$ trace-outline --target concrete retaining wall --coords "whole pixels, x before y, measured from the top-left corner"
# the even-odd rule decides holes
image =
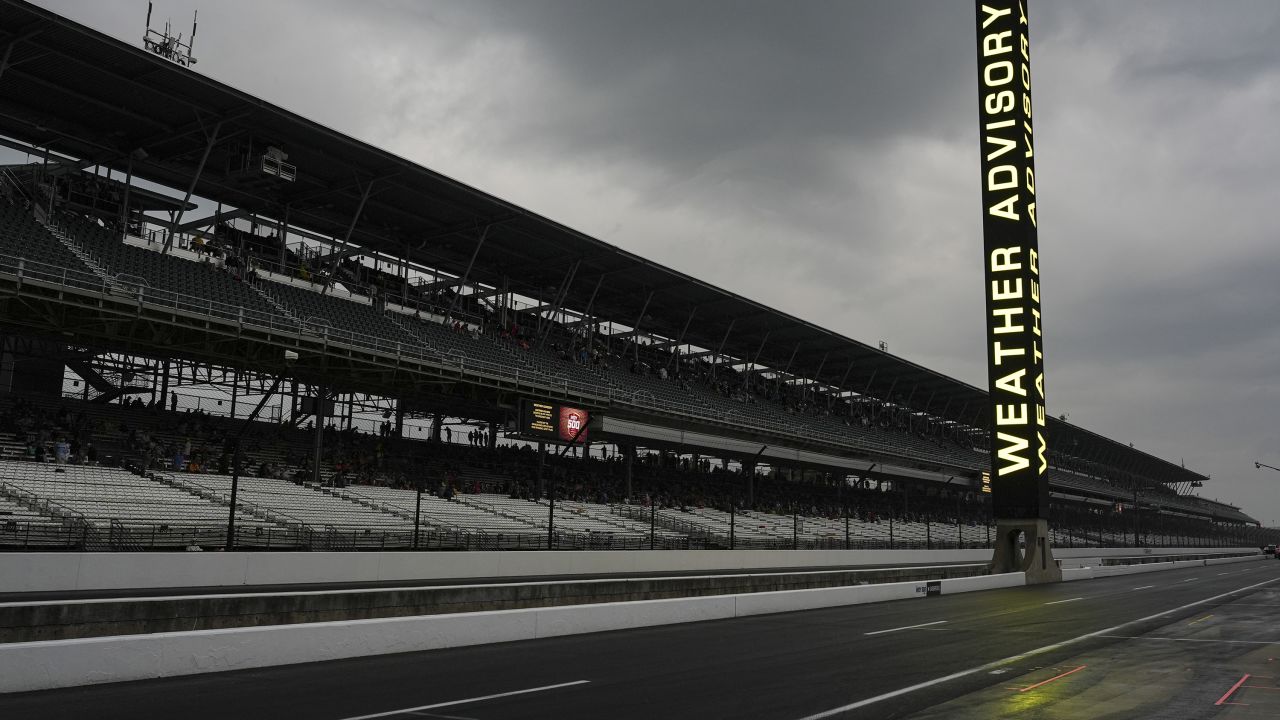
[[[56,640],[89,637],[369,619],[695,597],[938,580],[988,574],[986,563],[896,568],[841,569],[699,575],[585,578],[529,582],[494,582],[318,590],[283,589],[275,592],[240,592],[148,597],[0,601],[0,643]]]
[[[0,692],[16,692],[233,670],[550,637],[876,602],[884,600],[928,597],[928,583],[913,582],[766,593],[382,619],[35,642],[0,645]],[[1015,586],[1026,582],[1022,573],[940,581],[942,594]]]
[[[488,578],[519,578],[572,575],[774,569],[927,564],[990,561],[991,550],[816,550],[696,551],[430,552],[153,553],[0,553],[0,587],[6,592],[58,591],[263,585],[374,582],[407,582],[443,579]],[[1176,554],[1249,551],[1253,548],[1217,549],[1174,548],[1143,551],[1127,548],[1055,550],[1055,557],[1065,561],[1140,554]]]
[[[1152,562],[1130,565],[1111,565],[1063,569],[1063,581],[1081,580],[1122,575],[1128,575],[1191,567],[1199,567],[1246,562],[1254,562],[1272,558],[1260,553],[1254,555],[1239,557],[1210,558],[1169,562]]]

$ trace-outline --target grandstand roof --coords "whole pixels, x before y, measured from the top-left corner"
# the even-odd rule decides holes
[[[564,304],[582,309],[592,302],[596,314],[631,326],[644,313],[639,329],[676,338],[694,312],[684,341],[742,358],[823,381],[972,425],[982,425],[986,391],[653,262],[589,236],[41,8],[18,0],[0,0],[0,43],[10,47],[0,78],[0,134],[80,160],[123,169],[132,155],[134,175],[172,188],[187,188],[201,163],[209,135],[218,137],[194,194],[272,218],[287,213],[291,223],[336,238],[344,238],[357,215],[350,242],[392,257],[404,257],[461,276],[475,255],[470,281],[503,286],[530,297],[551,296],[577,264]],[[1162,482],[1204,481],[1204,476],[1067,423],[1051,420],[1051,441]],[[250,143],[259,154],[268,144],[281,148],[298,171],[294,182],[233,168],[233,148]]]

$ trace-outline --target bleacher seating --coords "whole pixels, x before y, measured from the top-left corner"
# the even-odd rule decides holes
[[[212,263],[195,262],[169,254],[124,243],[113,233],[82,218],[69,215],[59,218],[68,232],[101,265],[123,285],[138,289],[144,298],[160,304],[173,304],[176,298],[182,298],[184,303],[197,307],[201,302],[215,304],[225,314],[239,308],[262,317],[274,315],[274,309],[250,288],[227,273],[217,270]]]
[[[496,533],[536,533],[534,524],[485,510],[474,505],[458,500],[446,500],[423,492],[421,500],[421,520],[424,524],[441,529],[454,530],[473,530]],[[417,500],[417,493],[411,490],[374,486],[355,485],[340,489],[339,494],[362,499],[401,514],[412,518]]]
[[[68,268],[88,273],[88,270],[73,253],[55,238],[27,212],[0,197],[0,253],[15,256],[56,268]]]
[[[293,523],[314,528],[334,527],[347,529],[351,528],[402,529],[412,524],[410,520],[396,514],[357,503],[319,488],[271,478],[249,477],[240,477],[238,488],[237,501],[263,510],[278,523],[287,524]],[[198,487],[229,498],[233,478],[226,475],[163,472],[158,474],[180,483]]]
[[[8,498],[0,496],[0,524],[9,521],[51,521],[50,517]]]
[[[592,533],[638,538],[647,537],[649,530],[647,526],[610,513],[608,506],[571,500],[556,502],[554,516],[555,527],[566,531]],[[493,512],[520,519],[532,526],[546,529],[550,515],[550,503],[545,500],[535,501],[511,498],[497,494],[478,494],[462,496],[462,501],[475,507],[486,508]],[[672,537],[676,535],[665,528],[658,528],[659,537]]]
[[[48,502],[52,510],[65,512],[64,517],[80,518],[92,524],[107,525],[114,521],[126,526],[191,525],[218,525],[226,522],[228,509],[209,500],[148,478],[141,477],[122,469],[93,466],[60,465],[19,461],[0,461],[0,483]],[[241,522],[253,524],[261,521],[251,516],[242,515]]]
[[[384,344],[416,347],[421,345],[421,341],[382,312],[360,301],[275,282],[266,281],[258,285],[270,296],[309,326],[316,328],[327,327],[339,333],[354,334],[374,337]]]

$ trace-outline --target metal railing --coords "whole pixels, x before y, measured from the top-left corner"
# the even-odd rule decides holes
[[[691,523],[686,527],[674,528],[671,519],[657,515],[654,533],[595,533],[557,530],[550,534],[553,550],[739,549],[989,549],[994,529],[988,525],[932,523],[927,537],[871,538],[857,535],[805,534],[792,538],[737,537],[730,541],[729,532]],[[235,547],[247,550],[325,550],[329,551],[422,550],[547,550],[548,533],[531,528],[529,532],[437,527],[423,524],[416,537],[412,527],[277,525],[262,522],[236,525]],[[143,551],[225,547],[226,525],[202,521],[131,522],[123,518],[89,521],[77,517],[43,518],[0,516],[0,551],[47,549],[102,551]],[[1187,532],[1146,533],[1136,545],[1133,536],[1110,528],[1051,528],[1051,545],[1062,548],[1127,547],[1248,547],[1255,543],[1247,533],[1221,531],[1206,535]],[[649,507],[613,506],[615,514],[647,522],[651,519]]]

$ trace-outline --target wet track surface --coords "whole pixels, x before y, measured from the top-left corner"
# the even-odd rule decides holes
[[[63,690],[0,697],[0,717],[27,718],[359,718],[773,718],[791,720],[815,716],[850,718],[1280,718],[1280,671],[1275,668],[1280,639],[1280,562],[1255,562],[749,618]]]

